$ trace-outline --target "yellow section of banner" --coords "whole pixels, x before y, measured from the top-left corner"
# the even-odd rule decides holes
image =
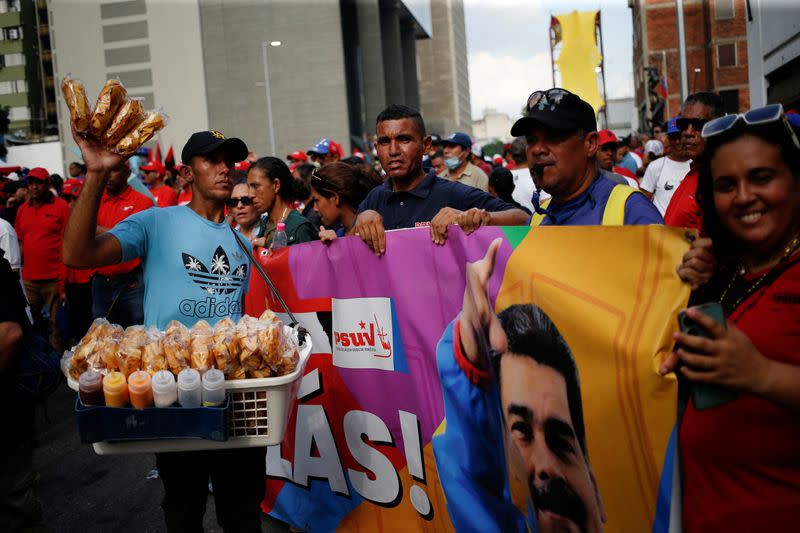
[[[658,486],[670,432],[675,421],[677,384],[673,376],[661,377],[658,373],[659,364],[672,350],[672,334],[677,328],[677,314],[687,303],[690,288],[678,280],[675,270],[688,246],[683,230],[658,226],[622,227],[543,227],[532,229],[510,257],[496,304],[498,312],[513,304],[535,303],[548,314],[570,346],[578,366],[589,456],[607,513],[606,532],[650,531],[655,514]]]
[[[598,11],[581,12],[574,11],[570,13],[555,16],[561,25],[562,48],[556,62],[561,73],[562,87],[578,95],[592,106],[596,113],[604,104],[598,88],[596,67],[600,64],[602,58],[598,49],[595,36],[595,21]]]

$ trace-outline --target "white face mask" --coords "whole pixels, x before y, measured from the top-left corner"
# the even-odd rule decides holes
[[[461,164],[462,162],[460,158],[456,156],[443,160],[445,164],[449,170],[454,170],[458,168]]]

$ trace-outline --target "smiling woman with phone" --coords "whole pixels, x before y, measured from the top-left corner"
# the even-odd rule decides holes
[[[795,531],[800,497],[800,285],[800,141],[779,103],[736,115],[728,115],[706,123],[702,132],[707,147],[696,196],[703,212],[704,247],[695,247],[678,270],[684,280],[699,260],[718,265],[710,280],[693,294],[694,301],[718,301],[728,321],[721,323],[693,308],[685,313],[702,330],[702,334],[675,333],[679,348],[662,369],[662,374],[673,370],[679,359],[679,372],[693,388],[712,385],[736,394],[720,395],[702,404],[689,394],[680,425],[679,441],[683,474],[683,531]]]

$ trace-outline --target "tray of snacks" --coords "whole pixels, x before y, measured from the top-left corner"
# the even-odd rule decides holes
[[[304,335],[301,341],[296,330],[283,324],[271,310],[257,318],[245,315],[236,323],[226,317],[213,326],[201,320],[190,329],[175,320],[163,331],[136,325],[124,329],[103,319],[97,319],[82,340],[62,357],[62,367],[70,387],[79,393],[78,406],[84,407],[93,402],[88,395],[95,394],[95,406],[101,402],[107,407],[136,408],[138,382],[149,381],[156,408],[143,407],[157,412],[159,407],[200,408],[218,403],[206,402],[206,394],[215,390],[214,382],[221,383],[216,389],[227,392],[228,408],[225,441],[204,437],[188,439],[165,433],[156,439],[121,440],[119,435],[93,444],[97,454],[144,453],[266,446],[281,443],[288,418],[296,402],[297,390],[311,352],[310,336]],[[97,381],[102,381],[102,390],[98,389]]]

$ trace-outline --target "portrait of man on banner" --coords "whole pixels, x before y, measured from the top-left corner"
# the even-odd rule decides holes
[[[445,421],[434,439],[434,451],[451,519],[457,530],[577,531],[584,532],[602,531],[606,515],[597,481],[589,459],[578,369],[570,347],[549,316],[535,304],[511,305],[496,315],[492,309],[487,289],[500,241],[494,241],[482,260],[467,265],[467,278],[462,311],[445,332],[437,350],[437,359],[445,400]]]

